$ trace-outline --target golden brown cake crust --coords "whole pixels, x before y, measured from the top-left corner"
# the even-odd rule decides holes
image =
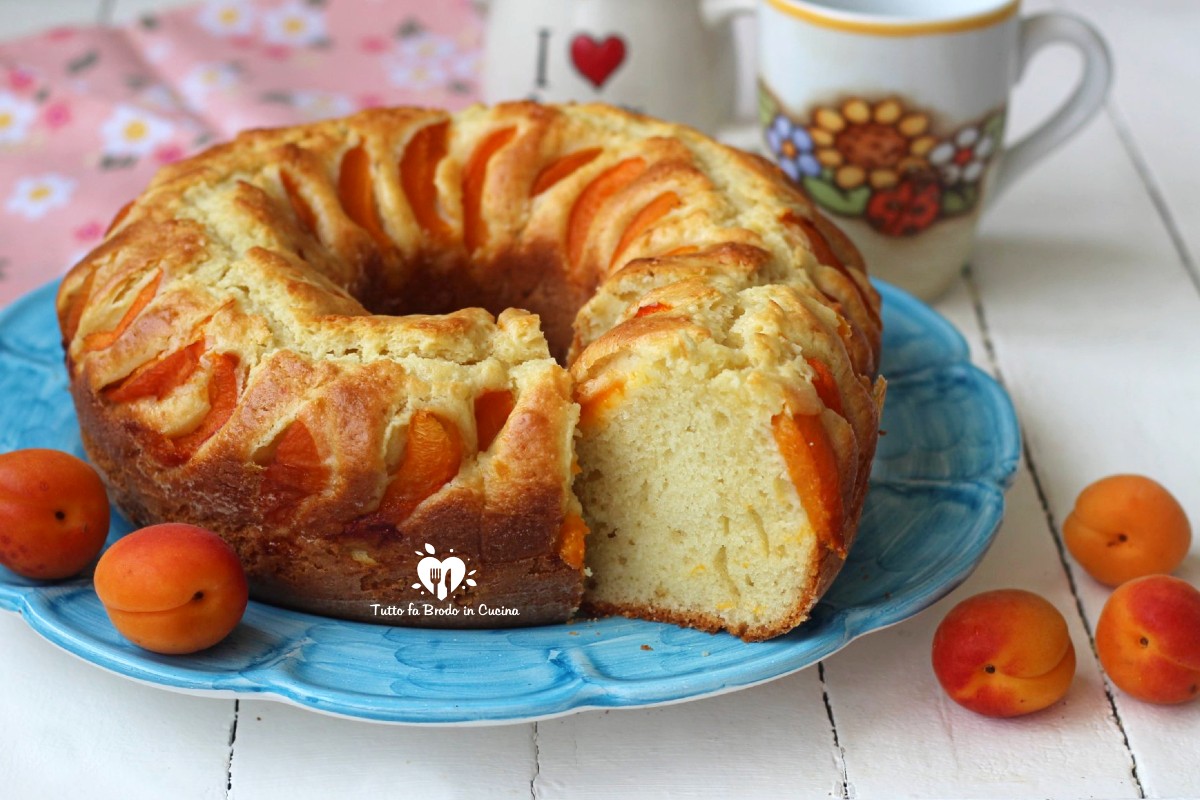
[[[621,353],[705,327],[674,317],[628,319],[648,292],[699,278],[730,292],[773,284],[827,310],[814,321],[835,361],[838,383],[869,392],[880,352],[879,302],[853,246],[765,161],[712,143],[694,131],[601,106],[554,107],[515,103],[452,114],[426,109],[382,109],[296,128],[254,131],[166,169],[115,223],[107,239],[64,278],[57,300],[71,386],[88,454],[107,479],[114,501],[136,522],[187,521],[216,530],[236,547],[259,599],[320,613],[401,624],[485,626],[536,624],[566,619],[582,599],[582,568],[565,533],[581,510],[571,488],[579,386]],[[381,618],[377,609],[429,598],[415,583],[416,565],[431,550],[464,558],[476,584],[451,598],[461,609],[512,606],[520,615]],[[849,539],[863,502],[879,406],[857,403],[848,413],[853,442],[837,451],[845,466]],[[771,625],[769,636],[799,622],[838,569],[845,552],[825,552],[807,568],[815,578],[794,614]],[[514,402],[491,441],[481,441],[488,418],[479,403],[506,391]],[[408,503],[394,485],[442,469],[450,476]],[[720,619],[698,614],[671,620],[717,630]],[[652,608],[612,607],[609,611],[665,619]],[[574,362],[575,380],[551,358]]]

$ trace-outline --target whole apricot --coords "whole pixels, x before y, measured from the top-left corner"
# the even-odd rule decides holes
[[[104,485],[95,470],[85,462],[65,452],[46,449],[26,449],[0,454],[0,563],[22,576],[35,579],[62,579],[78,574],[98,555],[104,544],[109,528],[110,510]]]
[[[1157,704],[1177,704],[1195,700],[1200,694],[1200,591],[1183,580],[1165,575],[1152,575],[1133,580],[1119,586],[1109,597],[1098,620],[1095,633],[1096,650],[1104,670],[1115,685],[1137,699]]]
[[[248,602],[248,586],[242,565],[233,549],[216,533],[188,524],[166,523],[143,528],[118,540],[101,558],[95,570],[95,590],[115,628],[130,641],[147,650],[167,654],[185,654],[205,649],[224,639],[240,622]]]
[[[1114,475],[1096,481],[1082,491],[1063,525],[1064,542],[1071,555],[1093,578],[1109,586],[1117,586],[1129,580],[1146,575],[1172,572],[1190,551],[1191,528],[1181,505],[1164,487],[1149,478],[1138,475]]]
[[[1064,618],[1054,606],[1038,595],[1024,590],[1002,589],[982,593],[962,601],[947,614],[936,630],[932,648],[932,664],[939,682],[948,695],[959,704],[980,714],[996,717],[1012,717],[1044,709],[1064,697],[1073,679],[1076,665],[1075,652]]]

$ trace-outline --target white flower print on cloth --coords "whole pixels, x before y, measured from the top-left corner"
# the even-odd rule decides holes
[[[174,46],[172,42],[165,39],[148,42],[143,49],[143,54],[146,61],[151,64],[160,64],[168,60],[174,54]]]
[[[151,153],[175,134],[175,128],[171,123],[145,110],[127,105],[119,105],[101,126],[100,130],[103,140],[104,155],[111,157],[141,157]]]
[[[462,52],[450,59],[450,72],[453,77],[463,81],[473,82],[479,79],[482,59],[481,51],[476,50]]]
[[[179,83],[179,92],[186,104],[193,109],[202,109],[211,93],[224,91],[236,86],[239,81],[239,69],[232,64],[221,62],[200,63],[191,68]]]
[[[992,134],[982,130],[980,126],[973,125],[962,128],[949,140],[941,142],[930,151],[928,157],[928,162],[938,170],[945,184],[974,183],[980,179],[995,148],[996,143]]]
[[[42,175],[25,177],[18,181],[6,201],[5,208],[9,213],[21,215],[29,220],[36,220],[41,218],[52,209],[64,206],[69,202],[77,184],[76,180],[57,174],[50,173]]]
[[[459,48],[453,38],[425,32],[407,38],[399,47],[399,52],[402,58],[409,61],[426,61],[430,62],[447,60],[459,53]]]
[[[214,35],[227,37],[246,36],[253,31],[255,23],[255,10],[249,2],[234,0],[214,0],[203,5],[196,19],[200,26]]]
[[[182,111],[179,98],[166,84],[154,83],[141,90],[137,95],[138,102],[152,108],[172,113]]]
[[[324,14],[320,9],[300,3],[294,3],[265,13],[262,18],[263,28],[262,38],[266,43],[291,47],[307,47],[326,39],[326,23]]]
[[[450,73],[446,65],[434,62],[428,63],[418,61],[396,62],[388,69],[388,75],[393,85],[416,90],[422,90],[435,88],[443,86],[449,79]]]
[[[453,38],[427,32],[408,37],[386,61],[388,76],[393,85],[416,90],[439,88],[456,78],[462,77],[463,65],[459,62],[463,54]]]
[[[354,112],[358,108],[349,95],[340,93],[312,90],[299,90],[292,93],[291,98],[295,108],[302,112],[306,121],[313,121],[333,117],[344,116]]]
[[[0,144],[16,144],[22,142],[26,136],[29,128],[37,117],[37,107],[35,103],[21,98],[10,92],[0,92]]]

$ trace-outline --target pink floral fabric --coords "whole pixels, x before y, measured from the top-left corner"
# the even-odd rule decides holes
[[[99,242],[116,211],[143,189],[157,168],[232,136],[244,128],[295,124],[385,105],[422,105],[458,109],[476,100],[482,24],[469,0],[214,0],[116,28],[64,28],[0,45],[0,307],[63,273]]]

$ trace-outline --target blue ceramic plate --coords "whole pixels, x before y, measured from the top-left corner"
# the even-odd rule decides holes
[[[323,618],[252,602],[242,625],[229,639],[208,651],[185,657],[162,657],[129,645],[113,630],[87,579],[55,584],[29,582],[0,567],[0,608],[20,613],[34,630],[60,647],[96,665],[134,679],[190,693],[279,699],[324,712],[384,722],[435,724],[516,722],[550,717],[588,708],[630,707],[675,702],[742,688],[800,670],[839,650],[856,637],[906,619],[938,600],[966,578],[988,549],[1003,513],[1003,492],[1018,462],[1019,432],[1010,400],[996,383],[969,364],[966,345],[955,329],[926,306],[892,287],[880,286],[884,299],[885,342],[882,372],[890,379],[883,428],[859,537],[841,574],[806,624],[786,636],[756,644],[662,624],[614,618],[535,628],[475,631],[439,631],[388,627]],[[53,303],[55,287],[47,285],[0,313],[0,451],[47,446],[83,455],[74,410],[67,391]],[[129,523],[114,514],[112,539],[129,531]]]

